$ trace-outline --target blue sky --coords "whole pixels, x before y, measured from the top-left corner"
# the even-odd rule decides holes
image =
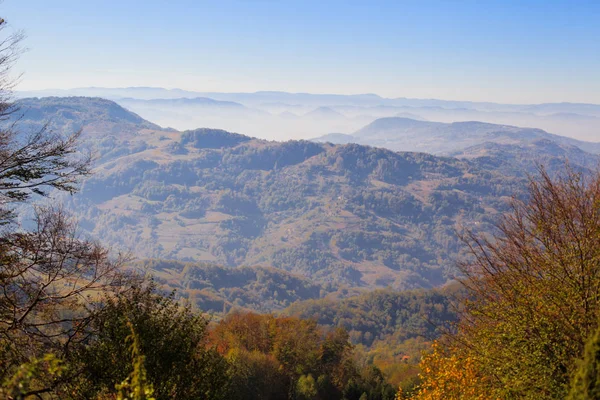
[[[274,90],[321,93],[375,93],[388,97],[411,97],[523,103],[568,101],[600,103],[600,1],[515,1],[511,0],[497,1],[276,1],[272,0],[240,1],[144,0],[5,0],[0,6],[2,16],[15,28],[26,30],[28,50],[16,68],[25,74],[20,89],[68,88],[87,86],[156,86],[203,91],[243,91]]]

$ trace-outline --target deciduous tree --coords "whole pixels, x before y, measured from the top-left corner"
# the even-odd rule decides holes
[[[468,233],[466,240],[472,257],[460,266],[466,277],[467,298],[456,333],[450,336],[452,352],[448,358],[442,358],[443,363],[452,363],[455,357],[484,378],[491,397],[529,399],[563,399],[567,395],[570,377],[587,339],[597,326],[600,296],[600,173],[585,175],[568,167],[562,176],[552,177],[542,168],[538,178],[530,180],[528,197],[525,201],[513,200],[512,211],[499,222],[497,234],[492,237]],[[446,381],[444,368],[424,372],[426,382]],[[457,382],[466,377],[460,375]]]

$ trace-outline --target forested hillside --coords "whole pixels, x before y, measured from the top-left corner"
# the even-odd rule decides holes
[[[327,331],[342,329],[348,333],[348,340],[356,347],[356,357],[381,369],[387,380],[395,385],[411,386],[415,381],[422,352],[429,349],[433,341],[452,328],[452,324],[457,321],[457,309],[462,293],[462,287],[456,283],[440,289],[401,291],[387,289],[358,293],[350,289],[331,285],[318,285],[308,280],[274,268],[252,267],[231,268],[202,263],[186,263],[174,261],[150,260],[136,263],[132,267],[150,272],[164,294],[174,289],[177,298],[196,309],[212,315],[215,320],[228,319],[227,315],[249,312],[276,312],[283,316],[313,321]]]
[[[292,274],[280,269],[259,266],[234,268],[199,262],[187,262],[160,260],[145,260],[134,263],[129,266],[136,270],[147,271],[161,287],[163,291],[175,290],[178,297],[184,300],[203,312],[212,313],[223,315],[233,310],[248,310],[256,312],[271,312],[282,309],[297,301],[320,298],[333,291],[333,287],[329,285],[322,285],[301,276]]]
[[[425,290],[395,291],[388,289],[374,291],[343,299],[329,298],[296,302],[282,312],[283,314],[305,319],[311,319],[326,327],[333,328],[342,328],[348,331],[350,341],[357,346],[366,359],[381,369],[392,384],[408,387],[416,381],[419,361],[423,352],[429,349],[433,341],[451,330],[458,317],[458,310],[463,290],[461,285],[454,283],[444,288]]]
[[[448,328],[448,322],[456,320],[456,310],[452,302],[459,297],[460,289],[459,285],[453,285],[449,287],[429,290],[394,291],[387,289],[373,291],[357,296],[339,300],[327,299],[312,300],[297,302],[284,310],[284,314],[317,321],[320,325],[343,328],[347,330],[353,343],[369,346],[380,340],[387,340],[390,335],[399,342],[419,337],[431,340],[438,337]]]
[[[93,177],[86,181],[80,196],[74,198],[72,204],[81,219],[82,225],[94,235],[122,248],[131,248],[136,255],[191,261],[208,261],[230,266],[249,265],[271,266],[332,283],[354,286],[410,288],[434,286],[445,282],[452,273],[452,260],[460,249],[454,232],[462,226],[487,225],[506,207],[506,199],[519,190],[523,180],[482,169],[469,162],[412,153],[398,153],[355,145],[335,146],[301,142],[270,143],[220,131],[199,130],[182,133],[164,133],[163,138],[147,137],[148,149],[103,163]]]

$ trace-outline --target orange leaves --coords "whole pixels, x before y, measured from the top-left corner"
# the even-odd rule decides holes
[[[220,353],[225,355],[231,367],[233,385],[243,398],[286,398],[295,391],[297,398],[314,398],[327,399],[341,398],[346,389],[358,391],[359,396],[364,392],[389,390],[393,395],[393,389],[386,385],[379,370],[369,370],[363,373],[353,360],[352,348],[346,330],[339,329],[328,332],[318,326],[314,320],[307,320],[291,317],[276,317],[272,315],[244,314],[239,313],[229,315],[215,327],[211,333],[210,344],[215,345]],[[259,397],[251,397],[252,392]],[[262,395],[270,392],[269,396]]]

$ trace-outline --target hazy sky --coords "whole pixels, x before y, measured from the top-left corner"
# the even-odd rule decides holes
[[[25,73],[20,89],[69,88],[87,86],[156,86],[203,91],[243,91],[274,90],[321,93],[375,93],[388,97],[433,98],[521,103],[571,101],[600,103],[600,0],[542,1],[521,0],[479,1],[333,1],[125,0],[4,0],[0,13],[12,26],[26,31],[28,52],[21,59],[17,69]]]

